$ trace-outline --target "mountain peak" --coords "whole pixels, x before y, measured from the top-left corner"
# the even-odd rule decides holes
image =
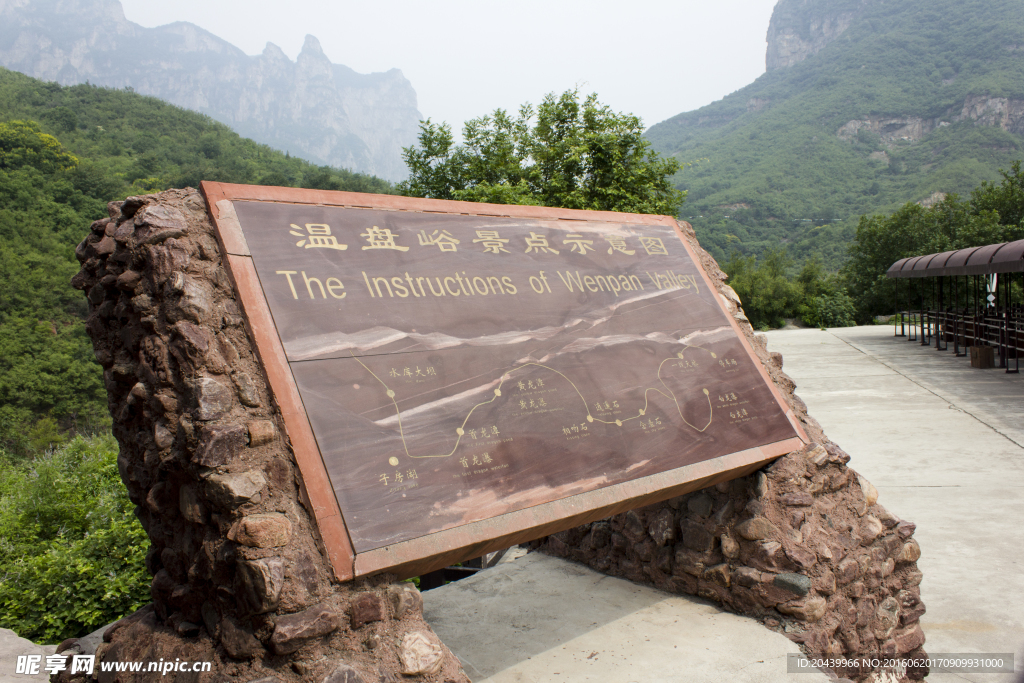
[[[267,42],[261,56],[278,61],[282,60],[286,61],[290,61],[287,56],[279,46],[271,42]]]
[[[400,150],[416,141],[419,117],[414,89],[404,77],[388,78],[383,74],[361,74],[329,60],[316,37],[307,35],[297,60],[291,60],[276,44],[268,43],[260,56],[251,56],[198,26],[183,21],[148,29],[125,19],[119,0],[0,0],[0,66],[65,85],[84,83],[117,88],[131,87],[141,94],[155,96],[185,108],[197,110],[262,143],[292,152],[313,162],[369,173],[394,181],[407,174]]]
[[[320,42],[316,37],[308,33],[305,37],[304,43],[300,54],[307,54],[319,56],[324,55]]]

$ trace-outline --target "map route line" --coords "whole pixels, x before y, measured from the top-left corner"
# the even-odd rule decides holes
[[[512,379],[511,375],[519,369],[532,366],[550,371],[560,376],[570,384],[585,406],[587,413],[586,418],[588,422],[615,425],[621,427],[623,423],[643,417],[649,407],[649,392],[654,391],[673,401],[680,417],[685,424],[698,432],[702,433],[712,424],[714,411],[708,388],[701,388],[709,404],[709,418],[704,427],[699,428],[688,421],[682,413],[681,406],[674,392],[670,389],[661,376],[662,368],[666,362],[684,358],[684,352],[680,351],[673,357],[663,359],[658,368],[657,377],[665,391],[655,387],[647,387],[644,392],[644,408],[638,410],[638,414],[632,417],[612,420],[605,420],[594,417],[591,413],[589,404],[573,381],[563,373],[549,366],[534,362],[527,362],[510,369],[501,376],[498,387],[493,390],[493,396],[488,400],[475,404],[466,415],[462,423],[456,430],[457,439],[453,448],[449,453],[426,455],[412,455],[408,450],[400,409],[397,403],[395,392],[356,355],[350,356],[383,386],[395,409],[398,422],[399,433],[406,456],[413,459],[448,458],[455,454],[465,433],[464,429],[476,408],[493,403],[502,395],[501,390],[505,382]],[[701,347],[684,344],[685,349],[699,349],[710,354],[714,358],[718,358],[715,353]]]

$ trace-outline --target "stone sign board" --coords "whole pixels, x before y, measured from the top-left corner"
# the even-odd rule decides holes
[[[244,310],[291,440],[309,503],[339,580],[386,571],[407,577],[746,474],[774,458],[802,447],[806,438],[706,275],[679,225],[669,217],[426,200],[380,195],[204,183],[202,188]]]

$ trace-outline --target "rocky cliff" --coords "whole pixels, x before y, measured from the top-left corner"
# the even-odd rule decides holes
[[[767,35],[766,70],[770,71],[794,65],[816,53],[846,30],[861,10],[870,0],[780,0],[774,8]]]
[[[295,63],[270,42],[261,55],[253,57],[193,24],[182,22],[147,29],[126,19],[119,0],[0,0],[0,65],[34,77],[67,85],[86,82],[116,88],[129,88],[205,114],[248,137],[317,163],[347,168],[397,181],[406,173],[400,149],[415,142],[420,117],[412,84],[396,69],[383,73],[361,74],[327,59],[315,37],[309,35]]]
[[[778,0],[768,30],[767,72],[749,85],[709,105],[654,125],[646,134],[656,151],[699,163],[677,176],[678,187],[689,192],[682,216],[691,220],[704,247],[723,260],[734,251],[748,255],[785,245],[790,255],[801,259],[818,253],[831,270],[840,267],[846,257],[844,243],[853,237],[860,215],[891,212],[907,202],[922,202],[940,193],[965,195],[983,181],[999,181],[999,169],[1009,169],[1024,149],[1024,72],[1021,68],[1024,26],[1020,0]]]

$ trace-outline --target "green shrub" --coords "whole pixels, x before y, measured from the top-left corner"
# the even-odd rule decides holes
[[[740,299],[745,313],[755,329],[763,330],[784,326],[786,317],[794,317],[803,297],[803,290],[800,283],[789,278],[786,274],[791,262],[784,249],[768,251],[759,263],[756,256],[742,257],[735,253],[725,265],[725,270],[728,274],[728,284],[733,287]]]
[[[810,303],[810,311],[803,319],[805,324],[822,328],[847,327],[856,325],[856,308],[852,299],[845,291],[839,290],[830,293],[826,293],[813,298]]]
[[[0,453],[0,625],[36,642],[56,643],[67,637],[82,636],[137,609],[149,601],[149,578],[143,562],[150,542],[135,516],[117,468],[117,443],[107,434],[91,438],[75,437],[70,443],[25,462]]]

